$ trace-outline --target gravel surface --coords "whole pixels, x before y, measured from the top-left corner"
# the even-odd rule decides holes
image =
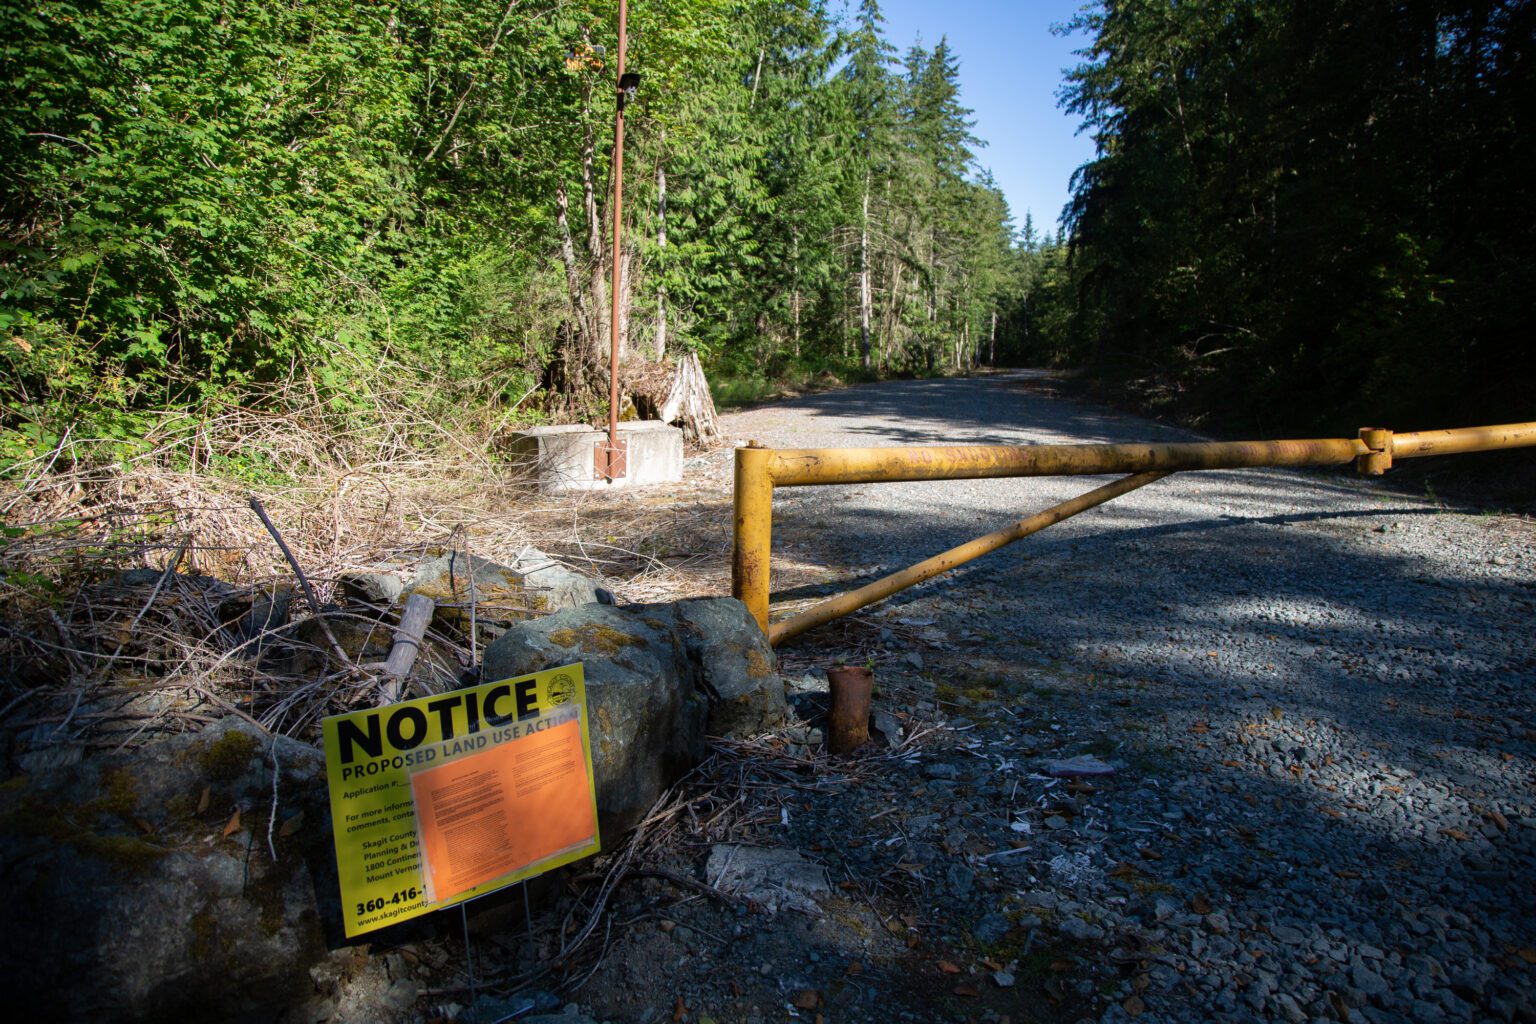
[[[671,929],[623,937],[581,997],[595,1015],[614,1020],[1347,1021],[1536,1021],[1536,624],[1536,529],[1529,520],[1443,507],[1340,472],[1239,471],[1176,475],[786,645],[779,652],[806,721],[779,739],[805,784],[736,837],[823,864],[835,888],[819,899],[827,916],[746,914],[695,903],[667,912]],[[1057,396],[1047,376],[1027,372],[961,380],[897,382],[813,395],[725,417],[733,437],[783,447],[1184,440],[1192,435]],[[862,577],[896,569],[1103,482],[1098,477],[784,489],[775,497],[775,615]],[[934,730],[862,774],[842,775],[818,748],[819,665],[873,659],[888,732]],[[730,458],[726,452],[693,461],[693,478],[729,493]],[[679,864],[707,879],[702,848]]]

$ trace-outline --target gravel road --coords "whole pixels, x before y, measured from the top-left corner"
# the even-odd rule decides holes
[[[784,671],[810,690],[828,660],[874,660],[884,706],[909,727],[939,721],[939,738],[854,795],[807,797],[781,832],[760,839],[810,849],[836,880],[907,878],[925,957],[900,959],[865,950],[867,986],[838,983],[843,964],[806,934],[756,947],[734,940],[709,963],[756,972],[754,955],[800,985],[844,993],[824,1006],[825,1020],[1365,1021],[1536,1021],[1536,527],[1527,519],[1453,509],[1339,472],[1242,471],[1176,475],[780,648]],[[1045,374],[1024,372],[970,379],[888,383],[802,397],[725,417],[731,436],[781,447],[1187,440],[1193,435],[1061,397]],[[782,489],[775,498],[775,614],[804,605],[858,577],[899,568],[1105,481],[1090,477]],[[1052,764],[1086,754],[1114,774],[1066,779]],[[699,459],[694,470],[729,492],[729,457]],[[739,1014],[743,1020],[783,1019],[798,1012],[786,1001]],[[790,752],[815,757],[813,730],[792,733]],[[899,890],[876,885],[873,907]]]

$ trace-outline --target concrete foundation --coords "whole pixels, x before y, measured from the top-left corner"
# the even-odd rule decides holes
[[[611,481],[598,478],[595,473],[595,451],[598,445],[606,442],[607,432],[581,425],[535,427],[515,434],[509,446],[509,457],[518,470],[537,480],[541,491],[550,492],[628,488],[682,480],[683,436],[681,430],[660,421],[632,421],[618,423],[618,435],[627,448],[627,468],[623,477]]]

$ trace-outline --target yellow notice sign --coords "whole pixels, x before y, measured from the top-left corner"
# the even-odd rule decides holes
[[[582,665],[574,664],[532,675],[326,719],[323,730],[345,930],[350,937],[486,893],[597,852],[599,842]]]

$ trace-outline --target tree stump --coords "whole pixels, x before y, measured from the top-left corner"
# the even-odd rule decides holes
[[[682,427],[686,442],[707,447],[719,439],[717,414],[709,386],[696,353],[688,353],[671,367],[651,366],[631,382],[631,390],[643,416]]]

